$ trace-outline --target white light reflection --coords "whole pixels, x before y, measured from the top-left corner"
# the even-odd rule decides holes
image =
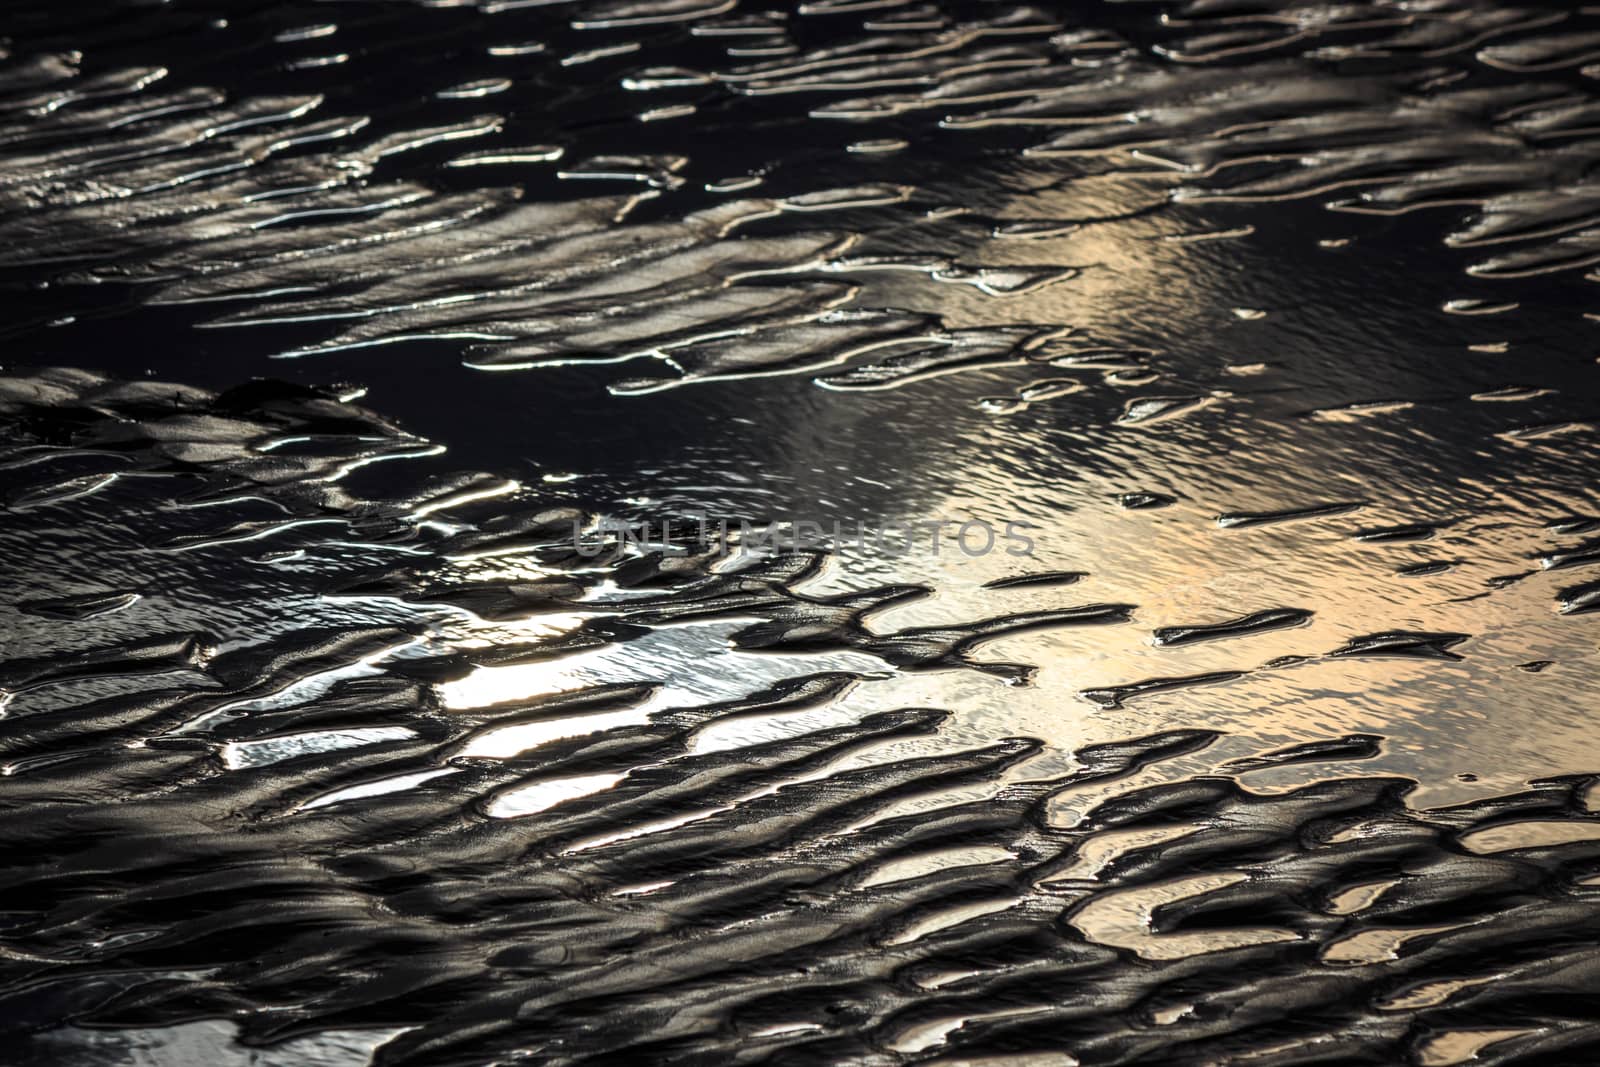
[[[486,810],[493,818],[512,818],[544,811],[560,803],[607,790],[614,787],[629,776],[626,772],[586,775],[541,781],[508,790],[495,797]]]
[[[558,659],[510,666],[480,667],[466,677],[439,687],[444,706],[454,709],[484,708],[542,696],[575,692],[603,684],[650,683],[660,687],[644,704],[616,711],[584,714],[487,731],[472,741],[460,755],[507,758],[557,740],[648,722],[651,715],[666,708],[699,706],[743,698],[785,679],[804,674],[831,671],[878,672],[886,667],[880,659],[857,652],[814,654],[745,653],[732,648],[729,635],[749,624],[749,619],[720,619],[668,626],[623,644],[609,645]]]

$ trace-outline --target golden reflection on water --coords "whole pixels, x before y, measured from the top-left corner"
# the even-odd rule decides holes
[[[1476,1059],[1479,1053],[1498,1043],[1514,1038],[1539,1033],[1537,1029],[1516,1029],[1455,1030],[1429,1037],[1423,1042],[1418,1051],[1418,1062],[1425,1067],[1449,1067]]]
[[[1299,935],[1288,929],[1267,927],[1161,933],[1152,930],[1152,915],[1158,908],[1234,886],[1249,879],[1244,872],[1231,871],[1196,875],[1102,893],[1094,897],[1070,915],[1067,921],[1091,941],[1129,950],[1146,960],[1172,960],[1226,949],[1299,940]]]
[[[1540,575],[1482,597],[1484,578],[1522,567],[1544,532],[1489,516],[1451,535],[1470,541],[1477,558],[1441,582],[1396,577],[1393,548],[1355,541],[1350,530],[1400,519],[1375,507],[1366,514],[1243,530],[1219,530],[1213,517],[1231,499],[1212,508],[1186,503],[1154,513],[1128,512],[1112,504],[1081,507],[1038,536],[1040,555],[1022,565],[1005,557],[941,558],[935,596],[894,607],[868,621],[874,632],[959,623],[994,615],[1098,603],[1137,604],[1133,624],[1044,630],[1005,636],[978,647],[975,659],[1038,665],[1032,685],[1019,688],[964,670],[905,675],[862,685],[845,699],[862,712],[926,704],[956,710],[944,740],[963,748],[1017,735],[1043,738],[1051,747],[1020,773],[1045,777],[1073,769],[1067,753],[1083,746],[1175,729],[1214,729],[1228,735],[1204,753],[1176,761],[1156,776],[1226,771],[1225,762],[1293,745],[1363,732],[1384,736],[1378,758],[1253,770],[1243,777],[1254,790],[1284,789],[1335,774],[1401,774],[1420,780],[1412,802],[1429,808],[1508,791],[1535,777],[1592,770],[1593,723],[1585,710],[1596,677],[1592,624],[1552,616],[1553,579]],[[1209,624],[1280,606],[1315,611],[1308,625],[1175,648],[1156,646],[1149,635],[1158,627]],[[1454,650],[1461,660],[1327,655],[1356,638],[1386,629],[1472,634]],[[1242,672],[1230,681],[1131,698],[1123,707],[1106,710],[1080,695],[1086,690],[1224,671]],[[1089,576],[1075,585],[987,590],[983,582],[1021,573],[1084,570]],[[947,513],[982,513],[979,500],[949,501]],[[1535,656],[1557,662],[1539,673],[1520,668]],[[1104,484],[1094,496],[1107,501],[1119,486]]]
[[[1038,665],[1032,686],[1015,688],[953,672],[862,688],[851,697],[872,708],[924,702],[958,711],[945,739],[964,746],[1020,735],[1044,738],[1051,748],[1020,773],[1044,776],[1070,771],[1073,748],[1173,729],[1216,729],[1229,735],[1212,748],[1147,775],[1150,780],[1226,769],[1226,761],[1298,744],[1366,732],[1384,737],[1378,758],[1251,770],[1243,779],[1255,790],[1284,789],[1332,775],[1401,774],[1420,781],[1410,800],[1419,807],[1444,806],[1515,789],[1533,777],[1593,771],[1592,695],[1600,681],[1594,617],[1556,618],[1552,603],[1573,572],[1538,573],[1537,557],[1556,546],[1543,523],[1559,513],[1572,470],[1558,459],[1530,468],[1501,445],[1488,443],[1472,477],[1453,481],[1411,460],[1430,440],[1426,426],[1381,418],[1407,409],[1380,403],[1330,422],[1255,419],[1251,397],[1228,393],[1217,406],[1172,424],[1110,428],[1021,416],[993,430],[988,463],[964,471],[963,491],[942,497],[928,513],[1036,521],[1037,557],[1021,561],[996,554],[969,560],[952,551],[914,561],[935,595],[898,605],[869,620],[875,633],[1091,603],[1136,604],[1133,625],[1043,630],[1001,637],[981,647],[975,658]],[[1058,241],[1027,242],[1033,260],[1091,262],[1105,268],[1006,308],[1038,321],[1079,322],[1144,311],[1178,324],[1173,307],[1227,308],[1215,286],[1211,247],[1130,237],[1113,227],[1087,226]],[[1217,623],[1278,607],[1314,611],[1307,625],[1178,648],[1159,647],[1149,637],[1156,628]],[[1465,634],[1458,660],[1328,655],[1356,638],[1392,630]],[[1120,708],[1100,708],[1079,695],[1088,689],[1235,671],[1234,679],[1133,698]],[[1216,522],[1225,513],[1271,512],[1345,501],[1360,505],[1346,514],[1230,529]],[[1374,543],[1355,539],[1354,531],[1419,521],[1445,523],[1427,542]],[[1087,572],[1075,585],[985,589],[996,578],[1053,571]],[[1068,442],[1093,438],[1099,464],[1064,469],[1042,432]],[[1152,511],[1123,509],[1115,498],[1133,490],[1154,490],[1182,497],[1175,506]],[[1241,329],[1240,365],[1271,349],[1250,347],[1248,329],[1266,315],[1253,312]],[[1412,578],[1399,569],[1433,560],[1447,565],[1441,572]]]

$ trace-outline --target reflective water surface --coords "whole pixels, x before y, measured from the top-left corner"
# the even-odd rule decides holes
[[[0,275],[9,309],[1,379],[0,832],[0,1023],[26,1064],[970,1063],[1021,1064],[1590,1064],[1597,1054],[1600,607],[1595,314],[1600,14],[1544,3],[1098,3],[1031,7],[981,2],[171,2],[12,7],[0,71]],[[797,522],[874,533],[785,551],[759,535]],[[1027,532],[975,553],[959,529]],[[726,547],[693,536],[705,520],[737,531]],[[656,527],[644,544],[605,531],[627,521]]]

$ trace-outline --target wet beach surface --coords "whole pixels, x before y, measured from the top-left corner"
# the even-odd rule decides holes
[[[1497,2],[738,3],[733,0],[11,4],[0,27],[0,331],[0,1032],[23,1065],[954,1064],[1591,1064],[1600,1058],[1600,479],[1600,178],[1600,8]],[[873,535],[784,551],[753,535],[800,521]],[[1032,552],[962,550],[960,526],[1026,530]],[[695,540],[701,520],[751,524],[727,549]],[[633,544],[608,527],[668,520],[668,536]],[[942,521],[942,538],[903,546],[905,525]]]

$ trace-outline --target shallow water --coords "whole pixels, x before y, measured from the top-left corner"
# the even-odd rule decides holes
[[[0,394],[0,541],[9,595],[0,600],[1,1022],[26,1064],[955,1063],[1591,1063],[1600,828],[1594,794],[1600,542],[1593,305],[1600,14],[1553,4],[1100,3],[1059,8],[844,0],[769,9],[730,2],[180,3],[11,7],[0,84],[0,279],[10,311]],[[800,521],[870,535],[774,552],[760,538]],[[1032,552],[964,551],[956,533],[1026,529]],[[654,524],[653,543],[589,544],[626,521]],[[700,521],[752,524],[727,547],[696,542]]]

